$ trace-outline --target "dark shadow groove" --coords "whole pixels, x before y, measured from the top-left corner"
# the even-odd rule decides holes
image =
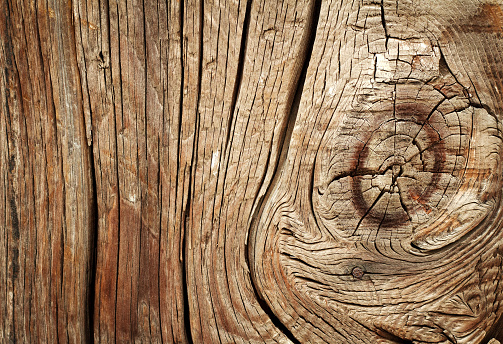
[[[198,131],[199,129],[199,106],[201,93],[202,77],[203,44],[204,32],[204,1],[199,1],[199,53],[197,87],[196,109],[192,147],[191,161],[189,167],[187,197],[185,205],[182,205],[182,215],[181,220],[183,228],[183,236],[181,239],[181,247],[183,260],[182,269],[183,296],[184,302],[184,324],[188,343],[192,344],[194,343],[191,326],[190,305],[188,285],[188,272],[192,270],[188,263],[188,248],[191,228],[187,225],[191,210],[191,204],[195,171],[195,166],[197,163],[197,143],[199,139]],[[181,57],[181,83],[182,87],[180,91],[180,112],[179,123],[180,127],[179,136],[179,156],[178,161],[180,161],[182,126],[184,116],[183,111],[183,95],[185,84],[184,75],[184,63],[183,59],[184,43],[186,43],[184,32],[184,17],[185,7],[182,0],[180,3],[180,15],[181,37],[180,41]],[[185,176],[186,170],[184,165],[183,172],[183,176]],[[182,199],[184,193],[185,183],[182,192]],[[202,321],[201,316],[198,321]]]
[[[383,338],[393,342],[393,343],[400,344],[413,344],[413,341],[406,339],[401,338],[381,328],[378,328],[377,330],[377,334]]]
[[[241,42],[238,60],[238,64],[237,68],[235,81],[230,109],[225,146],[227,147],[229,143],[232,124],[233,122],[235,109],[241,86],[242,79],[245,59],[245,55],[247,44],[249,29],[251,6],[252,1],[248,0],[246,6],[245,15],[243,23]]]
[[[481,343],[483,344],[487,344],[493,338],[501,342],[503,342],[503,315],[500,315],[499,319],[494,323],[492,327],[487,333],[485,337],[482,341]]]
[[[117,111],[114,106],[113,114],[114,118],[113,118],[115,126],[114,140],[115,152],[115,160],[114,164],[117,193],[117,213],[118,217],[117,224],[117,252],[115,277],[114,324],[114,340],[117,340],[117,311],[119,288],[120,255],[121,249],[121,194],[120,185],[119,162],[119,155],[118,148],[119,138],[118,140],[119,133],[124,129],[118,130],[117,115],[118,117]],[[121,99],[120,106],[121,107],[120,111],[122,127],[124,124],[124,95],[122,73],[121,48],[122,50],[120,35],[120,20],[117,24],[119,29],[117,34],[118,44],[118,53],[119,59],[117,64],[119,79],[120,90],[119,90]],[[109,29],[111,27],[110,22],[110,8],[108,8],[107,20]],[[117,2],[116,7],[117,13],[120,13],[119,9],[119,5]],[[111,46],[109,46],[110,52],[111,50]],[[109,38],[109,45],[111,41]]]
[[[182,289],[184,305],[184,325],[186,334],[186,338],[189,344],[193,344],[190,319],[190,309],[188,293],[187,276],[187,251],[186,249],[188,233],[186,224],[190,206],[191,188],[191,183],[192,175],[190,172],[189,177],[189,183],[187,199],[185,209],[182,208],[181,220],[181,224],[183,227],[183,235],[180,239],[181,258],[183,256],[183,261],[181,265],[182,279]],[[180,180],[181,171],[180,160],[182,128],[183,116],[183,95],[185,84],[184,62],[183,57],[185,36],[184,35],[184,13],[185,9],[184,5],[184,1],[180,1],[180,11],[179,15],[180,33],[180,59],[181,69],[179,106],[178,141],[178,150],[177,169],[178,179]],[[200,84],[198,86],[198,97],[200,93]],[[178,195],[179,190],[177,182],[177,189],[176,194]],[[183,201],[183,188],[182,190],[182,203]],[[199,84],[201,79],[199,73]]]
[[[184,322],[186,330],[188,343],[192,344],[194,343],[191,330],[190,313],[190,309],[187,278],[188,276],[188,272],[191,268],[188,264],[188,251],[187,247],[189,244],[189,232],[191,228],[187,224],[190,216],[192,195],[193,186],[192,186],[194,178],[195,172],[193,172],[197,163],[197,154],[196,149],[199,136],[198,134],[199,130],[199,117],[196,113],[196,117],[194,131],[194,135],[190,168],[188,179],[188,186],[186,204],[182,211],[182,223],[184,236],[181,239],[182,255],[183,259],[182,270],[183,295],[184,301]],[[198,321],[202,321],[201,316]]]
[[[189,215],[190,200],[191,190],[191,182],[189,177],[189,182],[188,195],[186,203],[185,209],[182,213],[182,218],[184,231],[184,235],[181,239],[182,241],[181,245],[182,249],[183,264],[182,265],[182,282],[183,288],[184,310],[184,322],[187,339],[188,343],[193,344],[194,342],[192,336],[191,330],[190,315],[190,309],[188,293],[187,276],[188,269],[187,264],[187,253],[186,246],[188,245],[187,240],[188,233],[187,223]]]
[[[289,149],[289,145],[296,121],[301,98],[304,88],[307,71],[310,62],[315,40],[321,8],[321,0],[313,0],[310,5],[310,13],[308,19],[308,24],[302,40],[304,44],[300,47],[299,58],[300,71],[291,81],[291,88],[295,87],[294,92],[290,93],[289,97],[290,108],[286,110],[288,115],[281,131],[278,147],[279,157],[274,164],[273,176],[271,182],[268,186],[264,196],[257,200],[249,229],[251,235],[249,240],[253,240],[257,225],[265,204],[278,179],[279,173],[283,168]],[[246,262],[249,268],[253,290],[256,298],[263,311],[267,314],[275,326],[292,342],[296,344],[300,344],[300,342],[286,326],[281,321],[269,306],[260,293],[257,287],[257,282],[255,278],[255,269],[254,264],[250,262],[254,260],[253,247],[253,243],[247,242],[247,249]],[[268,158],[268,167],[269,165],[269,157]]]
[[[92,184],[91,212],[91,224],[92,230],[90,234],[90,258],[89,268],[90,274],[89,283],[88,306],[88,336],[89,334],[88,343],[94,344],[94,312],[95,308],[94,306],[96,291],[97,260],[98,242],[98,208],[96,174],[96,170],[94,156],[94,144],[89,147],[90,151],[90,168]]]
[[[255,296],[259,303],[261,307],[270,318],[273,323],[292,343],[297,344],[301,344],[301,342],[297,339],[294,336],[288,328],[275,316],[273,312],[268,305],[267,302],[260,297],[258,292],[254,283],[252,283],[253,289]]]
[[[200,4],[199,11],[199,29],[200,27],[199,36],[199,54],[198,75],[197,96],[197,100],[196,107],[197,105],[197,110],[199,110],[199,105],[201,93],[202,77],[203,54],[203,50],[204,24],[204,1],[201,0],[199,4]],[[182,31],[183,33],[183,28]]]
[[[381,10],[381,18],[382,26],[384,31],[385,37],[385,44],[386,50],[388,46],[388,42],[390,37],[388,33],[386,19],[385,19],[384,0],[381,0],[380,8]]]

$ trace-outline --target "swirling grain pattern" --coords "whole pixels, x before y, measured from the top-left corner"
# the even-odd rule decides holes
[[[319,25],[297,117],[284,163],[269,191],[252,232],[252,264],[258,288],[275,313],[301,342],[368,343],[382,342],[445,343],[478,343],[483,341],[502,313],[502,263],[501,248],[503,224],[501,206],[502,174],[501,57],[493,52],[501,49],[501,29],[494,19],[495,7],[469,2],[444,2],[371,1],[355,2],[322,2]],[[469,27],[458,26],[470,12],[486,21]],[[477,60],[490,55],[492,63],[483,65]],[[481,31],[486,33],[484,44],[476,40]]]

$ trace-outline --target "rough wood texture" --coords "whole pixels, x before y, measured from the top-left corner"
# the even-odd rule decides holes
[[[1,0],[0,13],[0,342],[144,343],[498,343],[503,340],[503,164],[503,3],[499,0],[403,0],[165,1],[135,0],[105,1]]]
[[[0,6],[0,107],[0,169],[2,177],[0,209],[0,305],[0,342],[84,342],[89,340],[89,305],[93,287],[91,263],[94,227],[92,202],[93,196],[91,158],[86,139],[79,76],[76,64],[76,46],[71,29],[73,18],[71,8],[67,3],[41,1],[36,4],[28,1],[10,2],[1,1]]]
[[[471,1],[410,3],[406,2],[340,2],[322,4],[317,34],[295,125],[286,157],[268,194],[252,237],[252,259],[258,287],[274,312],[301,342],[312,340],[344,342],[384,342],[404,340],[416,343],[435,342],[474,343],[483,341],[501,314],[502,225],[501,220],[501,88],[502,59],[500,52],[501,42],[500,7]],[[480,17],[473,27],[460,26],[476,16]]]

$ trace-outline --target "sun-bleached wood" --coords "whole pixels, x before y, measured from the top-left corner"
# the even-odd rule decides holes
[[[417,3],[404,1],[362,2],[338,1],[322,3],[317,34],[296,121],[285,159],[268,193],[252,235],[252,264],[258,287],[274,312],[301,342],[313,340],[327,342],[393,342],[404,340],[416,343],[433,342],[477,343],[483,341],[501,314],[501,227],[501,153],[502,148],[501,103],[501,7],[495,4],[481,4],[471,1],[423,2]]]
[[[503,207],[502,202],[503,108],[503,3],[499,0],[390,0],[104,1],[4,0],[0,8],[0,342],[145,343],[496,343],[503,341]]]

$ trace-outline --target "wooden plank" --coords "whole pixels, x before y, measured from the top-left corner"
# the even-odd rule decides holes
[[[72,22],[71,7],[57,2],[1,2],[0,39],[1,88],[0,111],[2,156],[0,166],[2,173],[2,236],[0,248],[0,259],[2,266],[0,326],[0,342],[86,342],[89,338],[89,319],[87,311],[90,296],[91,262],[93,227],[92,186],[89,149],[86,140],[77,67],[75,63],[75,42],[69,28]]]
[[[98,202],[98,225],[96,291],[94,314],[94,342],[129,341],[186,342],[183,253],[184,221],[188,194],[194,122],[189,116],[181,117],[182,82],[192,85],[192,90],[196,89],[198,63],[189,65],[197,70],[182,71],[182,41],[183,5],[178,2],[143,2],[130,1],[113,4],[91,2],[74,4],[77,26],[76,31],[77,41],[83,46],[78,57],[83,86],[89,106],[86,110],[91,121],[87,131],[92,133]],[[189,81],[183,80],[184,71],[190,77]],[[191,38],[199,48],[199,38]]]
[[[205,1],[202,9],[203,17],[201,94],[198,102],[197,135],[189,224],[187,273],[192,335],[195,342],[223,342],[227,343],[262,342],[289,342],[289,337],[276,326],[274,314],[260,305],[259,295],[255,292],[248,265],[247,248],[248,228],[254,208],[259,203],[279,158],[279,148],[283,143],[283,138],[306,53],[314,11],[314,1],[279,2],[270,1],[242,2],[240,8],[229,2]]]
[[[320,0],[174,1],[7,1],[0,3],[0,230],[0,342],[306,343],[496,343],[503,340],[502,239],[503,69],[503,3],[499,1]]]

